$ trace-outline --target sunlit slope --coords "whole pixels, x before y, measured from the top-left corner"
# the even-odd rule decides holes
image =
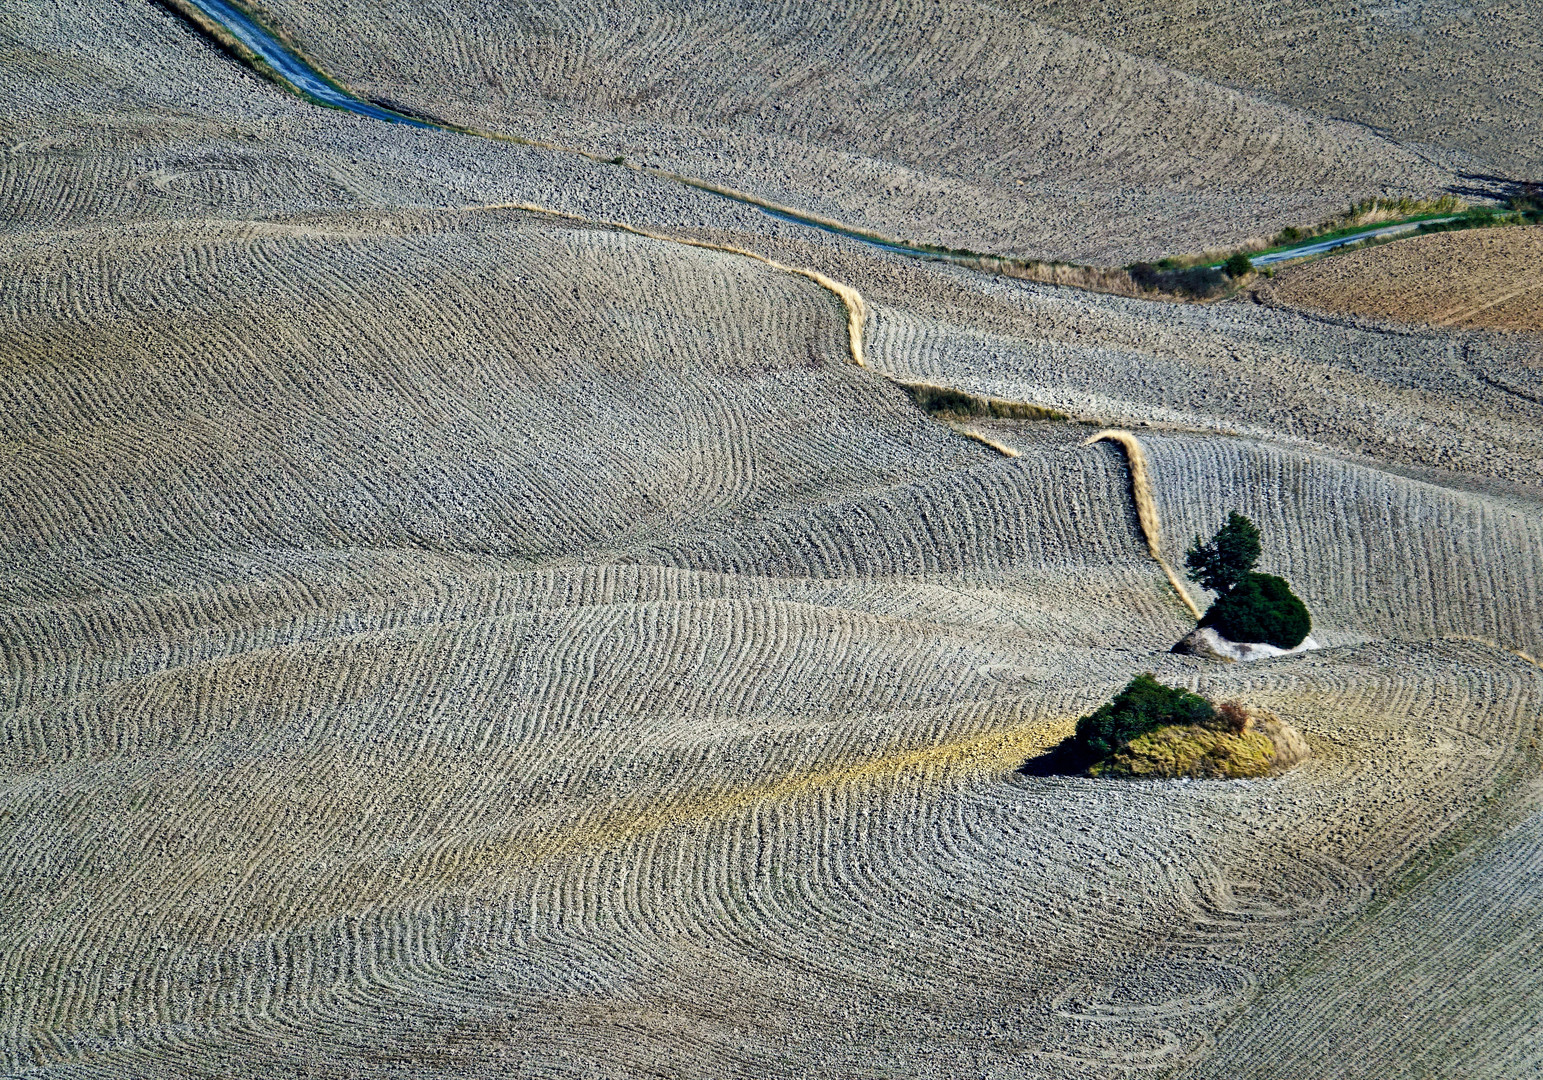
[[[950,439],[919,417],[900,394],[849,366],[843,310],[825,290],[752,261],[603,232],[522,230],[336,237],[322,224],[254,236],[240,224],[187,241],[99,235],[11,249],[5,385],[16,491],[59,489],[56,498],[8,500],[6,534],[21,595],[93,590],[121,575],[158,574],[159,562],[240,547],[265,560],[350,546],[491,554],[532,560],[624,549],[663,529],[701,527],[714,518],[892,480],[987,452]],[[99,477],[92,504],[59,471],[67,460],[73,473]],[[132,524],[127,534],[94,528],[101,519]],[[874,412],[892,417],[888,430],[869,424]]]
[[[103,229],[112,235],[71,248],[81,268],[93,263],[95,247],[127,243],[144,227],[150,235],[281,237],[307,229],[340,239],[386,227],[408,231],[424,228],[420,211],[516,202],[535,203],[593,219],[633,221],[656,229],[707,224],[743,230],[773,225],[764,214],[710,194],[568,154],[396,125],[314,106],[233,62],[167,10],[136,2],[23,6],[0,13],[7,42],[0,95],[0,236],[28,238],[44,263],[61,267],[67,257],[47,245],[78,229]],[[59,269],[60,296],[69,295],[74,274],[88,271]]]
[[[1429,192],[1449,183],[1450,174],[1361,128],[1282,107],[980,4],[919,2],[794,3],[772,7],[723,2],[503,6],[338,0],[274,0],[267,9],[323,66],[366,96],[439,117],[658,165],[908,239],[969,248],[1112,262],[1220,243],[1341,209],[1346,200],[1384,192]]]
[[[1216,1052],[1181,1076],[1307,1079],[1328,1075],[1358,1078],[1415,1077],[1423,1075],[1526,1076],[1543,1068],[1543,1043],[1535,1018],[1540,989],[1538,891],[1543,885],[1543,838],[1537,813],[1495,837],[1487,836],[1461,849],[1444,870],[1402,891],[1368,917],[1357,921],[1281,983],[1263,1007],[1246,1012],[1220,1035]]]
[[[849,366],[841,307],[822,289],[749,260],[506,213],[474,218],[448,233],[419,218],[332,235],[321,221],[287,231],[72,235],[43,250],[13,244],[3,419],[9,453],[3,738],[5,1069],[63,1076],[505,1075],[513,1064],[538,1075],[841,1075],[922,1073],[922,1062],[1023,1076],[1105,1076],[1110,1067],[1202,1062],[1223,1017],[1270,1001],[1269,985],[1425,846],[1485,805],[1509,806],[1535,730],[1539,672],[1503,651],[1461,643],[1362,646],[1256,668],[1214,669],[1163,652],[1188,625],[1134,528],[1122,460],[1065,424],[1021,429],[1010,461],[926,419],[880,376]],[[1123,785],[1013,777],[1012,769],[1136,669],[1275,707],[1309,732],[1315,762],[1269,785]],[[1334,642],[1388,633],[1380,617],[1322,599],[1336,567],[1292,548],[1286,558]],[[1203,482],[1161,486],[1165,512],[1180,530],[1236,498]],[[1298,530],[1317,507],[1290,482],[1275,486],[1271,535]],[[1469,595],[1457,578],[1386,598],[1412,612]],[[1374,487],[1343,485],[1337,498],[1353,514],[1381,513]],[[1157,478],[1180,475],[1164,442],[1150,439]],[[1529,537],[1497,530],[1486,541],[1511,558]]]
[[[875,276],[867,290],[873,315],[868,360],[898,378],[945,383],[990,396],[1029,401],[1100,419],[1153,422],[1255,436],[1356,455],[1390,465],[1446,472],[1534,485],[1543,471],[1536,337],[1421,328],[1239,303],[1206,306],[1157,304],[1038,287],[944,271],[927,280]]]
[[[952,304],[955,322],[877,304],[869,361],[899,378],[961,386],[984,395],[1046,404],[1099,417],[1162,422],[1214,435],[1143,434],[1165,530],[1166,552],[1176,566],[1193,535],[1209,535],[1232,508],[1264,526],[1272,571],[1287,574],[1315,611],[1320,641],[1468,635],[1492,638],[1535,655],[1543,651],[1539,623],[1543,512],[1531,483],[1538,476],[1542,409],[1519,387],[1531,342],[1343,323],[1256,308],[1175,309],[1111,299],[1067,303],[1064,295],[1034,288],[987,286],[987,301]],[[991,429],[993,438],[1018,447],[1021,427],[1007,422]],[[1325,454],[1324,450],[1407,469],[1403,476]],[[1120,458],[1106,447],[1082,452]],[[1010,332],[1031,325],[1038,337]]]
[[[1438,0],[1379,5],[1332,4],[1314,0],[1229,0],[1197,6],[1192,0],[1129,0],[1093,5],[1067,0],[1009,0],[1002,6],[1139,56],[1149,57],[1234,87],[1258,90],[1315,114],[1343,117],[1450,159],[1465,171],[1497,171],[1514,179],[1538,179],[1543,172],[1543,44],[1537,32],[1537,9],[1515,0],[1482,0],[1461,4]]]

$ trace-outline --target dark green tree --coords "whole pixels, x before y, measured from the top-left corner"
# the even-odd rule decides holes
[[[1236,252],[1222,266],[1223,272],[1229,277],[1235,279],[1240,278],[1252,271],[1253,265],[1249,256],[1241,252]]]
[[[1204,587],[1224,595],[1232,591],[1258,562],[1262,549],[1259,529],[1248,519],[1235,511],[1230,513],[1227,521],[1209,543],[1202,543],[1198,535],[1186,553],[1187,576]]]
[[[1214,718],[1214,710],[1210,703],[1196,694],[1159,683],[1150,672],[1134,677],[1113,699],[1094,712],[1078,720],[1073,740],[1076,756],[1089,763],[1103,759],[1133,739],[1163,725],[1204,723]]]

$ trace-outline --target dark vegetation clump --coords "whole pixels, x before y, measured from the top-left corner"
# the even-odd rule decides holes
[[[1265,643],[1284,649],[1294,648],[1306,638],[1312,626],[1305,604],[1296,596],[1282,577],[1252,572],[1263,550],[1259,529],[1245,516],[1232,511],[1227,521],[1209,542],[1202,543],[1198,535],[1186,554],[1187,577],[1219,595],[1200,622],[1233,642]]]
[[[1257,563],[1262,553],[1261,535],[1257,527],[1246,517],[1234,511],[1230,513],[1227,521],[1209,543],[1202,543],[1198,534],[1186,554],[1187,576],[1209,590],[1223,594],[1230,592]]]
[[[1089,763],[1104,759],[1132,740],[1165,725],[1203,724],[1213,720],[1215,713],[1211,704],[1196,694],[1159,683],[1150,672],[1135,677],[1110,701],[1094,712],[1078,720],[1070,749],[1077,756]]]
[[[1236,252],[1226,260],[1222,267],[1222,271],[1230,278],[1237,279],[1244,277],[1253,270],[1253,265],[1249,256],[1243,252]]]
[[[1235,642],[1266,643],[1284,649],[1294,648],[1306,638],[1311,628],[1311,619],[1304,603],[1294,594],[1285,580],[1278,576],[1250,572],[1231,590],[1218,598],[1205,614],[1200,625],[1212,627],[1225,638]]]
[[[1543,184],[1523,184],[1507,203],[1508,210],[1519,216],[1528,224],[1536,224],[1543,223]]]
[[[1133,282],[1141,289],[1151,292],[1160,292],[1200,299],[1212,297],[1225,291],[1228,278],[1219,270],[1206,265],[1186,266],[1176,265],[1173,260],[1165,259],[1156,264],[1141,262],[1127,268]]]
[[[1074,733],[1053,749],[1024,763],[1019,771],[1034,776],[1071,775],[1133,779],[1187,777],[1203,779],[1234,779],[1275,774],[1306,758],[1311,753],[1299,734],[1267,710],[1253,709],[1236,702],[1211,703],[1194,693],[1159,683],[1150,672],[1133,678],[1112,700],[1078,721]]]
[[[1046,420],[1065,421],[1069,419],[1065,414],[1056,410],[1032,404],[974,395],[954,388],[919,383],[901,385],[921,409],[931,415],[944,420],[965,420],[987,418],[1027,420]]]
[[[1423,234],[1464,230],[1506,225],[1522,225],[1543,223],[1543,195],[1538,188],[1528,186],[1508,200],[1504,207],[1484,205],[1470,207],[1459,216],[1449,221],[1430,222],[1421,224],[1418,231]]]

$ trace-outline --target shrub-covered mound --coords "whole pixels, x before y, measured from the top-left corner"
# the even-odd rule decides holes
[[[1091,714],[1079,719],[1072,740],[1074,750],[1090,763],[1102,760],[1132,740],[1164,725],[1205,723],[1214,717],[1214,710],[1210,703],[1198,695],[1159,683],[1151,673],[1135,676],[1111,701]]]
[[[1216,707],[1212,720],[1200,724],[1162,726],[1137,737],[1088,769],[1089,775],[1134,778],[1157,778],[1240,779],[1280,774],[1309,756],[1309,751],[1299,732],[1268,711],[1228,702]]]
[[[1306,758],[1310,752],[1299,733],[1266,710],[1228,702],[1216,706],[1194,693],[1161,684],[1150,673],[1137,676],[1109,702],[1078,721],[1075,733],[1048,756],[1026,764],[1025,770],[1036,774],[1082,772],[1092,776],[1138,778],[1188,777],[1206,779],[1233,779],[1277,774]]]
[[[1207,611],[1200,625],[1212,627],[1224,637],[1234,642],[1265,643],[1284,649],[1293,649],[1306,638],[1311,628],[1310,616],[1304,604],[1292,591],[1284,579],[1273,575],[1250,572],[1245,574],[1235,587],[1218,598]]]

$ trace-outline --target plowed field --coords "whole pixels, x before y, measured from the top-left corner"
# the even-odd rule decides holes
[[[1362,197],[1388,193],[1426,194],[1456,181],[1451,172],[1363,128],[1305,113],[1032,21],[997,6],[944,0],[807,0],[768,8],[720,0],[619,5],[587,1],[500,8],[469,1],[268,0],[275,19],[328,70],[366,96],[434,116],[669,168],[904,239],[964,248],[1102,263],[1154,258],[1318,219]]]
[[[1301,307],[1443,326],[1487,327],[1536,333],[1543,332],[1543,226],[1440,234],[1400,242],[1385,249],[1371,249],[1283,270],[1266,291],[1273,300]]]
[[[1543,686],[1543,416],[1532,337],[1449,325],[1403,326],[1249,302],[1183,307],[1080,293],[916,262],[786,223],[710,193],[569,154],[377,123],[286,98],[149,5],[66,1],[0,13],[0,456],[0,1075],[44,1078],[841,1077],[1531,1077],[1543,1068],[1539,747]],[[766,121],[698,120],[686,103],[710,81],[693,55],[729,15],[465,12],[464,59],[443,78],[383,68],[379,83],[512,127],[518,114],[595,145],[669,120],[673,152],[700,165],[730,128],[802,143],[839,207],[902,208],[852,180],[866,169],[953,169],[1004,191],[992,115],[920,126],[962,100],[970,28],[990,109],[1047,105],[1060,134],[1031,133],[1053,172],[1098,151],[1130,166],[1139,200],[1194,190],[1196,222],[1243,199],[1208,170],[1278,152],[1283,179],[1258,200],[1280,208],[1342,166],[1342,128],[1040,29],[1033,41],[986,9],[919,9],[911,22],[833,14],[826,74],[765,97]],[[1018,771],[1141,671],[1210,695],[1268,706],[1303,732],[1314,757],[1289,775],[1260,781],[1125,783]],[[1287,575],[1311,608],[1321,650],[1250,665],[1217,665],[1167,651],[1195,623],[1160,567],[1236,508],[1265,530],[1264,570]],[[1164,138],[1144,122],[1107,143],[1109,85],[1220,117],[1227,136],[1184,143],[1181,180],[1143,156]],[[830,147],[879,137],[837,65],[868,49],[896,90],[893,155],[843,159]],[[919,409],[901,381],[1046,407],[1067,419],[942,422]],[[1119,214],[1027,237],[1051,250],[1139,248],[1151,239]],[[329,47],[361,65],[418,26],[385,7]],[[1431,168],[1409,150],[1361,132],[1367,174],[1400,183]],[[1155,518],[1137,519],[1126,451],[1087,436],[1112,425],[1141,440]],[[737,50],[776,66],[778,21],[745,11]],[[1084,94],[1075,108],[1041,87],[993,98],[1018,68]],[[403,65],[443,60],[454,37],[426,31]],[[571,99],[536,99],[530,86],[588,72]],[[566,20],[563,35],[501,39],[511,25]],[[676,73],[647,94],[627,81],[652,64]],[[472,94],[474,69],[505,81]]]
[[[1070,0],[1010,0],[1010,9],[1056,27],[1241,88],[1257,90],[1311,112],[1350,119],[1398,139],[1449,153],[1460,172],[1484,172],[1475,159],[1513,178],[1536,179],[1543,171],[1543,43],[1535,31],[1537,10],[1527,3],[1487,0],[1461,4],[1440,0],[1378,5],[1337,4],[1314,0],[1216,0],[1201,7],[1189,0],[1131,0],[1093,5]]]

